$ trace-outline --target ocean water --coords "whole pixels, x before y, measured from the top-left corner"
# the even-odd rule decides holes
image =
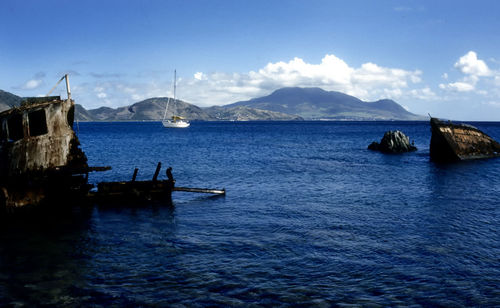
[[[75,123],[75,129],[92,166],[113,166],[111,171],[90,175],[90,182],[131,179],[135,167],[139,168],[138,179],[151,179],[158,161],[163,163],[162,179],[167,166],[172,166],[178,186],[226,188],[227,195],[222,197],[180,192],[173,192],[173,206],[158,203],[141,205],[73,207],[66,213],[4,221],[0,226],[0,306],[214,306],[439,306],[456,307],[471,306],[492,307],[500,305],[500,158],[451,164],[436,164],[429,161],[430,126],[427,122],[194,122],[189,129],[164,129],[159,122],[139,123]],[[385,131],[400,129],[414,141],[419,151],[400,155],[386,155],[366,150],[370,143],[381,139]],[[499,141],[500,123],[472,123]]]

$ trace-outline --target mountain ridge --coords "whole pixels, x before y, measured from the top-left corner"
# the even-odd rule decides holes
[[[251,121],[266,120],[271,121],[288,120],[423,120],[427,118],[409,112],[391,99],[383,99],[372,102],[366,102],[345,93],[333,91],[326,91],[320,88],[285,87],[274,91],[269,95],[221,106],[206,107],[202,108],[183,101],[170,99],[167,118],[174,114],[192,121]],[[154,97],[126,106],[116,108],[102,107],[87,110],[79,104],[75,104],[75,119],[79,121],[162,121],[168,97]],[[0,90],[0,111],[20,104],[22,98],[11,93]]]
[[[245,101],[240,101],[232,104],[226,105],[227,107],[240,106],[245,106],[299,115],[306,119],[345,120],[417,120],[424,119],[424,117],[409,112],[400,105],[389,99],[383,99],[373,102],[366,102],[355,97],[341,92],[331,91],[326,91],[320,88],[313,88],[287,87],[276,90],[269,95]]]

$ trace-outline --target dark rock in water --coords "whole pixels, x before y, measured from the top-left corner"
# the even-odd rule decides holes
[[[368,147],[369,150],[378,151],[379,151],[380,145],[378,142],[375,141],[371,143]]]
[[[400,131],[387,131],[384,135],[380,143],[376,142],[372,142],[368,147],[368,149],[385,153],[401,153],[415,151],[418,149],[412,144],[410,144],[409,139],[405,134]]]

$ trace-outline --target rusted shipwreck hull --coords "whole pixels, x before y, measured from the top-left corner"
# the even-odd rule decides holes
[[[50,199],[53,203],[59,198],[86,195],[91,186],[87,182],[88,172],[92,170],[87,164],[87,158],[80,148],[78,139],[72,128],[74,116],[74,103],[71,99],[61,100],[59,96],[32,98],[27,99],[19,106],[0,113],[0,206],[9,209],[39,204]]]
[[[98,183],[97,190],[93,190],[94,186],[88,183],[88,172],[109,170],[111,167],[88,167],[86,154],[81,150],[79,141],[73,129],[75,107],[69,91],[69,84],[67,80],[68,99],[63,100],[58,96],[50,96],[26,99],[21,105],[0,113],[0,214],[15,211],[16,209],[42,205],[57,206],[66,206],[76,203],[86,203],[90,201],[97,201],[126,203],[132,201],[164,200],[171,204],[171,191],[197,192],[224,195],[226,190],[174,187],[175,181],[169,168],[167,172],[168,180],[157,180],[161,166],[160,162],[151,181],[135,181],[138,169],[135,170],[131,181]],[[61,80],[67,78],[66,74]]]
[[[90,191],[94,186],[88,183],[88,172],[109,170],[111,167],[88,167],[86,154],[81,150],[79,141],[73,129],[74,113],[74,101],[70,99],[63,100],[58,96],[26,99],[20,106],[0,113],[0,213],[11,212],[20,208],[43,205],[57,206],[92,201],[112,201],[164,199],[171,200],[171,194],[174,182],[173,178],[166,181],[157,181],[160,164],[152,181],[135,181],[135,174],[133,180],[128,182],[109,182],[99,183],[96,191]]]
[[[433,161],[442,162],[448,162],[468,160],[498,157],[500,156],[500,144],[477,128],[467,124],[454,124],[450,122],[445,122],[435,118],[431,118],[430,121],[432,133],[430,147],[430,156]]]
[[[160,165],[159,163],[153,181],[135,181],[136,170],[133,181],[125,182],[109,182],[99,183],[96,191],[90,191],[94,186],[88,183],[88,173],[94,171],[107,171],[111,167],[88,167],[86,154],[81,150],[79,141],[73,129],[74,113],[74,101],[70,99],[63,100],[58,96],[50,97],[28,98],[19,106],[0,113],[0,213],[11,212],[20,208],[43,205],[58,206],[97,200],[112,201],[164,199],[171,200],[171,192],[175,182],[171,174],[169,180],[157,181]]]

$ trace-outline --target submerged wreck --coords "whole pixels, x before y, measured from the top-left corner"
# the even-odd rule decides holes
[[[135,181],[137,168],[131,181],[98,183],[97,190],[92,190],[95,186],[88,183],[89,172],[110,170],[112,167],[90,167],[87,163],[87,157],[80,147],[80,143],[73,129],[75,108],[66,74],[58,83],[66,79],[68,98],[64,100],[57,96],[27,98],[18,106],[0,113],[0,213],[14,211],[15,209],[41,205],[65,205],[89,201],[119,201],[163,199],[171,200],[171,191],[189,191],[224,194],[226,190],[212,190],[200,191],[174,186],[175,182],[170,171],[167,171],[168,180],[157,180],[161,164],[158,165],[155,175],[151,181]]]
[[[436,118],[431,117],[430,122],[432,135],[430,145],[430,154],[431,160],[438,162],[450,162],[477,159],[500,157],[500,144],[489,136],[473,126],[466,124],[457,124],[442,121]]]

